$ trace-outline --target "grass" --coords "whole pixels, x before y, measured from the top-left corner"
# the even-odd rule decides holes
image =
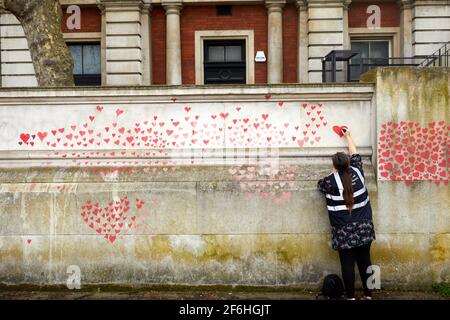
[[[434,292],[438,294],[443,297],[450,298],[450,283],[437,283],[432,286]]]

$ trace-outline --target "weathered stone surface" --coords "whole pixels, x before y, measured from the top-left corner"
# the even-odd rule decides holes
[[[338,255],[330,247],[330,228],[323,197],[316,189],[317,180],[331,172],[330,155],[345,146],[330,128],[335,125],[350,125],[359,150],[364,156],[364,171],[373,209],[377,239],[373,244],[373,263],[381,266],[381,279],[383,288],[426,288],[434,282],[449,281],[449,187],[445,180],[412,182],[384,180],[379,174],[378,138],[381,124],[391,121],[415,121],[424,125],[433,121],[448,121],[448,70],[393,69],[372,72],[376,88],[375,99],[371,101],[373,90],[369,84],[333,85],[170,88],[65,89],[32,91],[4,90],[0,98],[0,260],[0,283],[64,284],[67,278],[67,266],[79,265],[83,284],[112,283],[133,285],[154,283],[205,284],[294,285],[317,288],[326,273],[339,273]],[[90,149],[45,145],[52,136],[52,128],[88,128],[104,134],[105,127],[117,122],[117,127],[141,128],[143,121],[154,122],[156,127],[196,115],[200,116],[196,130],[214,124],[223,129],[216,145],[203,148],[175,147],[160,153],[154,149],[121,145],[111,149],[101,144]],[[274,135],[282,128],[299,125],[299,129],[284,133],[276,142],[279,158],[277,173],[265,173],[255,162],[257,144],[244,146],[231,143],[233,120],[261,118],[264,113],[275,119],[267,125],[279,126]],[[290,135],[300,135],[308,120],[302,106],[309,99],[322,100],[329,124],[321,133],[322,140],[315,145],[301,147]],[[20,133],[36,134],[34,147],[20,139]],[[194,130],[188,120],[184,120],[186,133]],[[265,154],[259,159],[273,164],[274,159]],[[232,151],[232,158],[224,158],[220,151]],[[214,115],[222,122],[210,122]],[[143,153],[138,158],[131,153]],[[260,135],[267,142],[268,135]]]

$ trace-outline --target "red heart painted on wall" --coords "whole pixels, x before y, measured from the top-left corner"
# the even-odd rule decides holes
[[[348,127],[346,126],[333,126],[333,130],[339,137],[343,137],[343,135],[342,130],[344,129],[348,129]]]
[[[25,143],[27,143],[30,137],[30,134],[23,133],[21,134],[20,135],[20,139]]]

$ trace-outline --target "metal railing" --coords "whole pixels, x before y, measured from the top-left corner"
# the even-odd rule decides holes
[[[360,75],[374,68],[379,67],[394,67],[405,66],[418,67],[422,58],[397,57],[391,57],[389,58],[356,58],[351,61],[349,65],[350,69],[350,81],[359,81]]]
[[[396,67],[400,66],[421,67],[450,67],[450,42],[443,45],[439,50],[428,56],[402,57],[376,58],[360,58],[360,53],[355,51],[347,50],[334,50],[322,59],[322,82],[354,82],[359,81],[360,75],[376,67]]]
[[[424,58],[422,62],[421,62],[419,66],[422,67],[450,67],[450,42],[446,42],[442,47],[432,54]]]

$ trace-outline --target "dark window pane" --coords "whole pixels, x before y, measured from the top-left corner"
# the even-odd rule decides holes
[[[351,44],[352,50],[357,51],[361,54],[357,57],[360,58],[369,58],[369,42],[362,42],[358,41],[356,42],[352,42]]]
[[[374,42],[370,42],[370,57],[373,58],[388,58],[389,56],[389,45],[388,41],[372,41]]]
[[[100,46],[95,44],[96,45],[84,45],[83,48],[83,73],[86,74],[100,74],[101,72],[100,59]]]
[[[69,48],[71,51],[73,59],[74,64],[73,73],[74,75],[78,75],[83,74],[82,59],[82,46],[80,45],[70,45]]]
[[[243,61],[242,52],[242,46],[237,45],[233,45],[231,46],[227,46],[226,49],[226,59],[224,59],[228,62],[241,62]]]
[[[216,8],[216,15],[219,16],[231,16],[232,14],[232,6],[230,5],[217,5]]]
[[[224,50],[225,52],[225,47],[221,46],[210,46],[208,52],[208,62],[224,62],[225,60],[225,56]]]

